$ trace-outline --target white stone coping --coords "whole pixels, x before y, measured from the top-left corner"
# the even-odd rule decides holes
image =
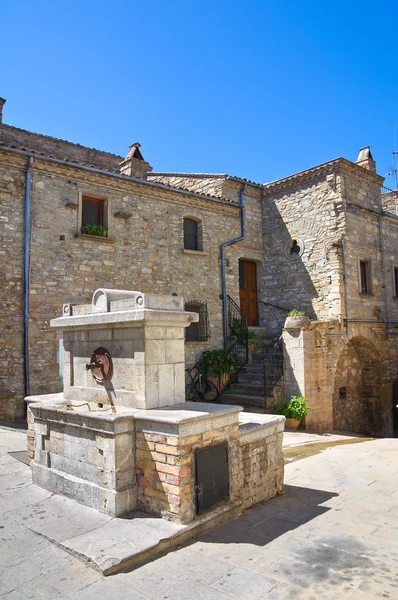
[[[124,407],[116,407],[115,412],[99,409],[97,411],[91,410],[79,411],[79,404],[85,405],[88,403],[82,402],[72,402],[64,398],[62,393],[51,394],[25,397],[25,400],[28,404],[35,418],[50,422],[61,423],[91,429],[102,432],[111,432],[120,433],[134,429],[134,415],[139,409]],[[72,408],[66,408],[70,404]],[[73,408],[74,404],[77,408]]]
[[[239,413],[243,409],[239,406],[223,405],[206,403],[186,402],[186,403],[162,409],[156,409],[144,410],[135,415],[136,425],[136,431],[144,431],[169,435],[176,435],[182,438],[200,434],[215,429],[219,429],[230,425],[238,427]]]
[[[149,419],[153,421],[175,424],[187,423],[204,419],[215,418],[238,413],[244,409],[241,406],[195,402],[185,402],[185,403],[159,409],[154,409],[142,410],[134,417],[138,420],[145,420]]]
[[[123,326],[136,327],[146,325],[164,327],[188,327],[191,323],[199,321],[199,316],[196,312],[180,311],[143,309],[141,310],[132,310],[112,312],[81,314],[81,315],[62,317],[50,320],[50,326],[62,330],[69,328],[83,329],[94,328],[100,326],[123,324]]]
[[[30,396],[25,399],[36,418],[54,422],[61,422],[76,426],[88,427],[92,429],[110,431],[136,427],[137,431],[158,431],[166,434],[186,436],[199,434],[209,430],[239,423],[239,414],[242,410],[241,406],[221,405],[217,404],[189,402],[160,409],[137,409],[126,407],[116,407],[114,413],[109,410],[87,410],[85,402],[66,400],[62,393],[37,396]]]
[[[252,413],[242,413],[239,416],[240,445],[244,445],[275,434],[283,432],[285,423],[286,417],[279,415]]]

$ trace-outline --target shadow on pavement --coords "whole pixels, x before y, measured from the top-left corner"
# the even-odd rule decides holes
[[[331,509],[322,505],[339,494],[336,493],[289,485],[285,485],[285,493],[272,499],[265,503],[248,510],[235,520],[226,523],[212,531],[200,537],[202,542],[235,543],[243,543],[264,546],[289,531],[296,529],[301,525],[315,519]]]

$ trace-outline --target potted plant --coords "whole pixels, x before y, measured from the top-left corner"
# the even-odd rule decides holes
[[[305,311],[302,311],[294,309],[289,312],[284,325],[284,329],[300,329],[304,327],[309,324],[310,320],[308,316],[306,316]]]
[[[228,383],[231,375],[238,371],[240,364],[238,356],[232,353],[227,349],[215,349],[204,351],[199,362],[199,369],[209,380],[214,382],[220,392],[222,391]]]
[[[286,423],[285,425],[286,429],[291,429],[296,430],[299,426],[302,419],[307,415],[311,408],[308,404],[307,399],[303,396],[293,396],[289,400],[285,400],[280,403],[270,405],[267,412],[273,414],[280,414],[286,416]]]
[[[95,236],[100,237],[107,237],[107,232],[106,228],[100,225],[91,224],[87,224],[83,226],[82,226],[81,230],[82,234]]]

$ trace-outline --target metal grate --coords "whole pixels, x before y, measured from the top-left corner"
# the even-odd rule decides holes
[[[208,341],[211,337],[210,325],[208,316],[207,305],[205,302],[198,300],[193,300],[185,303],[185,310],[191,312],[195,312],[199,314],[199,321],[195,323],[191,323],[186,329],[186,341],[198,341],[196,342]]]
[[[264,388],[265,400],[283,375],[283,341],[281,336],[272,349],[265,355],[264,362]]]
[[[196,513],[201,514],[220,504],[229,500],[229,476],[228,453],[228,443],[225,442],[221,444],[195,450],[196,486]]]
[[[241,366],[245,365],[248,361],[248,333],[247,318],[240,308],[228,294],[228,309],[227,313],[228,319],[228,332],[229,350],[238,356]]]

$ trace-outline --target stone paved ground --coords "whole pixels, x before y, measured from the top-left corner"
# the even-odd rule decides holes
[[[77,600],[105,599],[132,600],[234,600],[258,600],[266,598],[273,600],[363,599],[386,598],[398,600],[398,439],[384,439],[331,447],[324,451],[287,465],[285,495],[248,511],[241,517],[192,542],[133,571],[105,578],[51,543],[44,537],[30,531],[20,508],[46,501],[50,493],[31,485],[29,468],[7,453],[24,449],[24,432],[0,429],[0,597],[8,600],[73,598]]]

